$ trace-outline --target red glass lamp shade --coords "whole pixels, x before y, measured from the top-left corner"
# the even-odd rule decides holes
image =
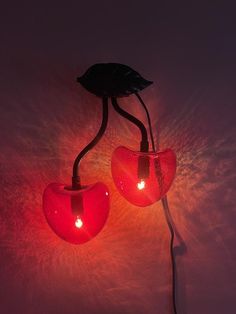
[[[99,182],[92,185],[86,186],[79,190],[72,190],[64,185],[59,183],[52,183],[48,185],[44,192],[43,199],[43,210],[49,225],[58,236],[67,241],[74,244],[81,244],[90,240],[98,234],[103,228],[109,213],[109,192],[107,186]]]
[[[160,152],[149,152],[145,153],[141,152],[136,152],[124,147],[119,147],[113,152],[111,166],[113,180],[121,195],[123,196],[131,203],[138,206],[148,206],[161,199],[168,191],[173,181],[176,170],[176,157],[174,152],[170,149]],[[145,168],[140,170],[140,163],[142,168]]]

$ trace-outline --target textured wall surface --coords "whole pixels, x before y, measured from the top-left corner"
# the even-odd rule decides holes
[[[171,147],[176,151],[178,162],[176,179],[168,195],[169,203],[175,225],[185,244],[186,250],[176,249],[178,275],[178,307],[181,314],[236,314],[236,252],[235,248],[236,232],[236,182],[235,69],[235,27],[232,8],[207,4],[184,8],[176,5],[158,5],[156,1],[136,2],[88,1],[86,5],[75,1],[47,5],[21,2],[1,8],[0,120],[0,314],[51,314],[111,314],[160,314],[171,313],[171,281],[169,247],[170,237],[160,202],[146,208],[138,208],[130,204],[119,195],[111,179],[110,158],[113,150],[121,144],[138,150],[139,134],[134,127],[119,118],[111,108],[109,126],[104,138],[82,163],[82,179],[88,183],[103,181],[110,187],[111,209],[108,221],[102,232],[92,241],[80,246],[71,245],[58,238],[48,227],[42,211],[42,192],[49,182],[69,182],[74,158],[94,135],[99,126],[101,115],[101,105],[99,99],[89,94],[75,82],[75,78],[96,62],[121,62],[129,65],[156,84],[141,93],[151,112],[156,141],[159,136],[161,149]],[[134,98],[122,99],[122,106],[145,120],[145,116]]]

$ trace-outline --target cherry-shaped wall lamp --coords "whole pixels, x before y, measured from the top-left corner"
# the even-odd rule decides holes
[[[156,151],[149,112],[139,93],[139,92],[153,83],[144,79],[135,71],[128,66],[116,63],[102,63],[91,66],[77,81],[86,89],[102,99],[103,109],[103,116],[100,128],[94,139],[79,153],[74,162],[72,180],[71,184],[52,183],[47,186],[43,195],[43,210],[49,225],[57,235],[68,242],[75,244],[81,244],[90,240],[98,234],[104,226],[109,213],[109,191],[106,185],[100,182],[89,183],[81,181],[79,170],[81,160],[101,139],[107,128],[109,99],[116,112],[139,128],[141,136],[139,149],[135,151],[122,146],[116,148],[112,155],[111,162],[112,177],[117,188],[121,195],[134,205],[144,207],[161,200],[164,208],[167,221],[171,234],[171,241],[170,250],[172,261],[173,289],[173,300],[174,312],[177,313],[175,302],[175,264],[173,250],[174,230],[168,215],[168,205],[166,195],[174,179],[176,168],[176,157],[174,152],[169,148],[162,151]],[[150,151],[147,130],[142,122],[119,106],[118,98],[127,97],[134,93],[146,112],[149,128],[152,148]]]

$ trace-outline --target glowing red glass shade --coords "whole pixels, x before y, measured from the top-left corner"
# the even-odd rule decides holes
[[[92,185],[86,186],[79,190],[72,190],[64,185],[59,183],[52,183],[48,185],[44,192],[43,199],[43,210],[49,225],[58,236],[67,241],[74,244],[81,244],[90,240],[98,234],[102,229],[108,217],[109,211],[109,192],[107,186],[99,182]]]
[[[174,152],[170,149],[160,152],[150,152],[146,153],[140,152],[136,152],[124,147],[119,147],[113,152],[111,166],[113,180],[121,195],[123,196],[131,203],[138,206],[148,206],[161,199],[168,191],[173,181],[176,170],[176,157]],[[144,159],[144,167],[149,168],[142,171],[139,170],[139,165]]]

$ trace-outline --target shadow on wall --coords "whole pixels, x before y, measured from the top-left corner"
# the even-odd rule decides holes
[[[93,136],[97,129],[101,107],[99,102],[80,88],[72,80],[78,73],[65,69],[56,70],[44,65],[30,68],[23,64],[8,70],[8,75],[19,81],[18,87],[6,86],[1,95],[0,179],[1,183],[0,208],[0,243],[1,313],[79,313],[141,313],[166,313],[171,311],[171,281],[169,247],[169,235],[160,203],[141,209],[127,203],[117,192],[111,179],[110,158],[113,149],[120,144],[136,149],[137,139],[131,140],[136,134],[132,127],[112,113],[107,135],[96,149],[87,156],[82,166],[83,177],[90,182],[102,180],[111,188],[111,214],[103,232],[92,241],[82,246],[74,246],[61,241],[49,228],[41,211],[41,198],[43,190],[48,183],[55,181],[70,181],[72,162],[77,153]],[[168,195],[171,213],[176,227],[183,240],[177,243],[176,253],[178,270],[178,305],[181,313],[222,313],[233,314],[236,287],[234,262],[236,257],[235,246],[235,192],[236,183],[234,170],[236,166],[235,154],[236,146],[235,139],[236,131],[232,113],[233,89],[215,81],[212,85],[187,95],[184,103],[179,94],[171,103],[162,97],[157,107],[149,108],[161,131],[160,136],[161,147],[171,147],[177,152],[178,168],[174,184]],[[148,105],[148,90],[143,95]],[[92,122],[84,124],[87,119]]]
[[[178,155],[179,165],[174,187],[171,207],[174,211],[175,220],[188,247],[187,259],[178,262],[186,261],[184,268],[179,264],[180,277],[185,273],[186,305],[186,313],[190,312],[190,303],[195,304],[193,313],[232,313],[235,309],[233,302],[235,294],[235,271],[233,266],[235,257],[234,240],[236,235],[234,223],[235,219],[235,191],[236,183],[234,170],[236,165],[235,151],[236,147],[235,136],[236,130],[232,115],[234,111],[233,99],[235,98],[233,90],[229,83],[222,83],[221,78],[213,80],[211,85],[207,84],[205,88],[200,90],[189,96],[186,102],[180,105],[177,101],[168,107],[165,114],[161,120],[161,125],[170,125],[162,128],[162,141],[175,148]],[[222,283],[227,284],[227,289],[222,290]],[[178,277],[181,282],[184,278]]]

